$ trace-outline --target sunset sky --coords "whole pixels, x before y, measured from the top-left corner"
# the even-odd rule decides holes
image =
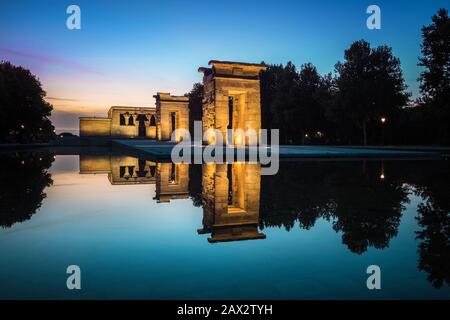
[[[311,61],[321,73],[333,72],[336,61],[342,60],[344,50],[355,40],[366,39],[373,45],[388,44],[401,61],[405,79],[414,97],[418,94],[417,76],[421,73],[416,61],[420,54],[421,26],[430,23],[432,15],[441,7],[449,8],[449,0],[392,0],[365,1],[357,0],[335,1],[289,1],[285,0],[269,1],[131,1],[13,1],[3,0],[0,9],[0,58],[30,69],[41,80],[49,101],[54,105],[52,120],[59,131],[77,131],[79,115],[103,116],[111,105],[154,106],[153,95],[158,91],[181,95],[189,91],[194,83],[202,80],[196,68],[207,65],[210,59],[252,62],[285,63],[290,60],[298,66]],[[375,3],[381,8],[382,30],[368,30],[366,26],[366,7]],[[67,8],[71,3],[81,7],[81,30],[68,30],[66,26]]]

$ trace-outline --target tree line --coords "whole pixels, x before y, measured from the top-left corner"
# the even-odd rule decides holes
[[[27,143],[47,141],[55,136],[54,131],[54,127],[49,118],[54,107],[44,99],[46,94],[38,78],[28,70],[22,67],[13,65],[9,62],[0,62],[0,143]]]
[[[433,16],[431,24],[422,28],[421,56],[417,64],[423,68],[418,80],[420,84],[420,97],[412,99],[405,83],[399,59],[393,55],[392,48],[385,45],[373,47],[365,40],[354,41],[344,53],[344,59],[336,63],[334,73],[321,75],[313,64],[306,63],[297,68],[291,61],[286,64],[269,64],[267,69],[261,73],[261,119],[263,128],[280,129],[280,144],[319,144],[374,145],[391,144],[402,145],[415,144],[446,145],[450,144],[450,22],[447,9],[441,9]],[[203,86],[197,82],[189,95],[191,120],[201,120]]]

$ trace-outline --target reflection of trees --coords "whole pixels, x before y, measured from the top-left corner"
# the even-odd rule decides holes
[[[342,232],[342,240],[352,252],[363,253],[370,247],[382,249],[388,247],[390,239],[396,236],[402,214],[403,204],[407,202],[411,190],[424,201],[418,205],[418,223],[421,228],[416,237],[421,241],[418,247],[419,257],[419,269],[427,272],[429,281],[437,288],[450,283],[450,190],[447,186],[450,179],[450,173],[447,162],[441,161],[432,162],[412,161],[388,161],[383,164],[378,161],[366,162],[315,162],[281,163],[280,170],[276,176],[266,176],[262,178],[260,226],[283,226],[289,231],[297,220],[301,228],[310,229],[318,218],[330,219],[333,223],[333,229],[338,232]]]
[[[47,171],[54,159],[53,155],[48,153],[36,153],[28,154],[0,154],[0,161],[2,168],[0,171],[0,226],[5,227],[11,227],[14,223],[28,220],[40,207],[43,200],[46,196],[44,189],[52,184],[51,175]]]
[[[408,202],[408,196],[413,193],[423,199],[418,208],[418,224],[421,230],[417,232],[419,258],[419,269],[428,273],[428,279],[436,288],[450,283],[450,190],[447,186],[450,179],[450,173],[447,162],[443,161],[336,161],[280,162],[280,170],[275,176],[261,176],[260,220],[259,224],[261,229],[265,227],[283,227],[287,230],[291,230],[297,222],[302,229],[311,229],[319,218],[323,218],[332,221],[335,232],[342,232],[342,241],[352,252],[360,254],[364,252],[370,247],[381,249],[388,247],[390,240],[397,235],[404,204]],[[201,166],[190,166],[190,194],[195,206],[202,206],[201,187]]]
[[[423,199],[423,202],[418,205],[418,213],[417,220],[419,225],[422,229],[417,232],[417,239],[421,241],[418,246],[419,258],[419,269],[428,273],[428,280],[437,288],[442,287],[445,283],[450,286],[450,190],[447,185],[450,180],[450,173],[448,169],[448,163],[443,161],[437,161],[437,162],[429,164],[427,170],[409,170],[411,173],[410,182],[414,187],[415,193]]]
[[[390,239],[396,236],[399,225],[404,203],[408,201],[408,190],[402,183],[390,177],[380,178],[380,163],[368,162],[353,166],[353,169],[345,170],[335,177],[332,196],[337,204],[333,217],[335,220],[333,226],[334,230],[342,232],[342,239],[351,251],[359,254],[364,252],[370,247],[381,249],[388,247]]]
[[[448,209],[442,209],[434,203],[429,202],[419,204],[418,213],[419,211],[418,224],[422,227],[421,231],[417,232],[417,237],[421,242],[418,247],[419,255],[419,269],[428,273],[427,279],[437,288],[442,287],[444,283],[450,286],[450,211]]]
[[[291,229],[297,220],[302,228],[309,229],[314,226],[316,220],[320,217],[325,217],[334,211],[335,204],[328,194],[329,176],[327,171],[330,167],[324,166],[317,162],[297,162],[295,163],[282,163],[279,172],[273,176],[262,176],[261,200],[260,209],[260,228],[275,226],[281,227],[282,226],[287,230]]]
[[[190,165],[189,168],[189,195],[193,202],[193,205],[198,207],[202,206],[202,165]]]
[[[365,252],[369,246],[384,248],[388,246],[390,239],[396,235],[400,220],[404,202],[408,200],[408,190],[399,179],[387,177],[380,179],[381,166],[380,162],[299,162],[295,163],[282,163],[277,176],[263,177],[263,189],[261,199],[261,226],[284,226],[288,231],[298,220],[300,227],[310,229],[318,218],[332,219],[334,230],[342,232],[342,239],[352,252],[359,253]]]

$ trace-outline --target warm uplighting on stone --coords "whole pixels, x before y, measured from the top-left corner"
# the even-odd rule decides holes
[[[152,139],[156,139],[156,110],[152,108],[130,107],[124,106],[114,106],[109,109],[107,117],[80,117],[80,136],[108,136],[132,138],[137,137],[146,137]]]
[[[154,199],[160,202],[168,202],[172,199],[184,199],[188,197],[189,177],[189,164],[157,163],[128,156],[90,155],[80,155],[79,166],[80,170],[80,174],[107,174],[109,182],[113,185],[123,185],[152,184],[156,184],[156,194]]]
[[[201,234],[211,233],[211,237],[207,239],[210,242],[216,242],[258,239],[264,239],[265,235],[259,232],[258,227],[259,217],[260,183],[260,164],[236,163],[230,164],[219,164],[211,163],[203,165],[202,190],[202,198],[204,199],[203,212],[204,216],[203,221],[203,228],[197,231]]]
[[[203,79],[204,91],[202,121],[203,125],[203,133],[210,129],[215,129],[219,130],[224,138],[223,144],[229,144],[246,145],[249,143],[243,137],[234,139],[234,141],[227,141],[227,129],[240,129],[244,131],[251,129],[258,133],[261,128],[260,82],[259,77],[260,72],[266,69],[266,66],[259,64],[211,60],[209,63],[210,68],[202,67],[198,71],[203,73]],[[204,143],[211,144],[211,140],[205,139]]]
[[[158,92],[154,97],[156,100],[156,113],[157,135],[158,140],[166,141],[171,140],[171,135],[173,131],[180,129],[189,130],[189,98],[184,96],[173,96],[169,93]],[[174,141],[178,142],[183,138],[177,131]]]

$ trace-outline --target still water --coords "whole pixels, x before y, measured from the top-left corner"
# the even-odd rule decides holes
[[[282,162],[276,176],[261,176],[259,164],[237,163],[226,165],[192,165],[152,162],[123,155],[56,155],[43,152],[0,154],[0,298],[58,298],[241,299],[346,299],[450,298],[450,167],[448,161],[310,161]],[[68,290],[66,269],[70,264],[81,267],[81,290]],[[368,265],[378,265],[381,269],[381,290],[367,290]]]

